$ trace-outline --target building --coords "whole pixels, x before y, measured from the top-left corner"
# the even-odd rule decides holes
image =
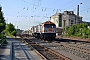
[[[50,21],[56,24],[56,27],[62,27],[62,13],[57,13],[55,14],[50,17]]]
[[[55,23],[57,31],[56,29],[56,33],[59,33],[55,35],[61,35],[62,31],[62,13],[57,13],[55,14],[50,17],[50,21],[54,23]]]
[[[78,16],[80,15],[75,15],[73,11],[64,11],[63,13],[59,13],[55,12],[57,13],[55,14],[50,17],[50,21],[56,24],[58,36],[59,35],[63,34],[62,33],[62,29],[66,27],[66,26],[70,26],[74,24],[78,24],[82,22],[82,17]]]
[[[77,15],[75,15],[73,11],[64,11],[62,14],[62,26],[63,28],[67,26],[70,26],[74,24],[80,24],[82,21],[82,17],[81,17]]]

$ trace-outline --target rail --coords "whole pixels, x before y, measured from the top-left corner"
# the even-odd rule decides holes
[[[24,40],[29,43],[27,44],[30,45],[35,49],[41,54],[48,60],[53,60],[51,59],[55,60],[53,59],[57,60],[55,59],[60,60],[73,60],[60,54],[52,50],[45,47],[46,46],[39,45],[39,44],[34,42],[30,40]]]
[[[69,37],[71,38],[65,37],[56,36],[58,37],[56,38],[63,39],[69,40],[76,41],[88,42],[90,43],[90,39],[85,39],[77,38]]]

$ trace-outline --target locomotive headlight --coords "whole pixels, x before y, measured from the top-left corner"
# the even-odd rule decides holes
[[[55,32],[57,31],[52,31]]]
[[[47,32],[47,30],[43,31],[46,32]]]

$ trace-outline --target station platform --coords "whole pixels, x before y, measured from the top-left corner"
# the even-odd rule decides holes
[[[19,40],[14,38],[15,39],[11,38],[8,38],[7,41],[9,43],[0,47],[0,60],[10,60],[11,56],[10,54],[10,50],[11,46],[10,48],[12,42],[14,42],[14,55],[13,60],[30,60],[28,59],[33,60],[44,60],[40,57],[42,56],[39,56],[36,52],[26,45]],[[29,59],[27,58],[23,50],[25,50],[27,54],[29,57]],[[20,46],[19,47],[19,42],[24,49],[22,50]]]

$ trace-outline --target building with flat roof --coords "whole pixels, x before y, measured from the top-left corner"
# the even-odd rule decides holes
[[[78,24],[82,23],[82,17],[81,17],[77,15],[75,15],[73,11],[64,11],[62,14],[62,26],[63,28],[67,26],[70,26],[74,24]]]

